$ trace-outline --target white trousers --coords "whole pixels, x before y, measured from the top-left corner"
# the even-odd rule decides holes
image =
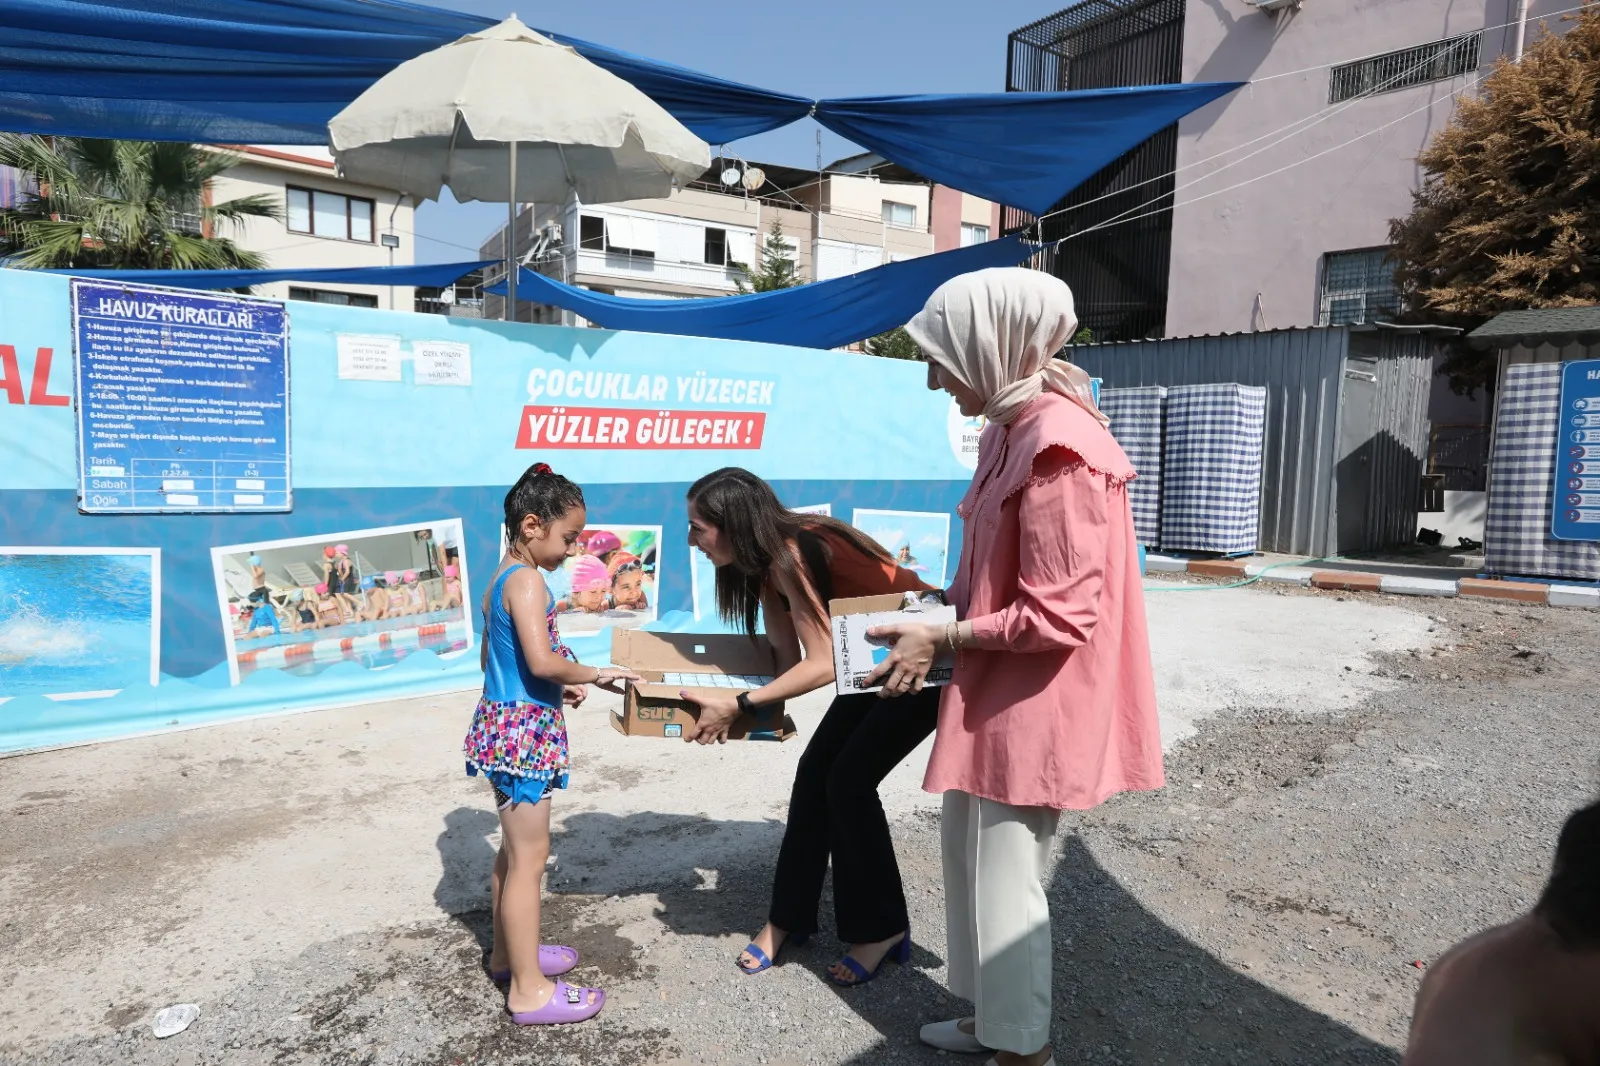
[[[1015,807],[956,791],[945,792],[941,826],[947,921],[949,986],[952,993],[974,1003],[977,1040],[991,1049],[1027,1055],[1040,1051],[1049,1041],[1052,1006],[1052,941],[1047,898],[1042,884],[1060,814],[1052,809]]]

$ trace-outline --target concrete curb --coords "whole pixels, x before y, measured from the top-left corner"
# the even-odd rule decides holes
[[[1373,592],[1394,595],[1430,597],[1468,597],[1563,607],[1600,609],[1600,588],[1472,578],[1453,580],[1389,575],[1356,571],[1324,570],[1298,565],[1271,565],[1240,559],[1194,559],[1150,553],[1146,557],[1146,573],[1187,573],[1225,581],[1242,581],[1253,577],[1265,582],[1292,584],[1329,590]]]

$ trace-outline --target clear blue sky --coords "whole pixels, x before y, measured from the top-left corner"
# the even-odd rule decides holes
[[[880,94],[1003,91],[1006,37],[1011,30],[1069,5],[1072,0],[814,0],[805,4],[690,4],[620,0],[589,0],[559,5],[500,0],[430,0],[437,5],[497,18],[516,13],[524,22],[764,88],[817,98]],[[446,262],[475,257],[475,247],[505,219],[504,205],[455,204],[446,190],[444,203],[424,205],[417,215],[417,262]],[[817,126],[808,120],[731,146],[746,159],[800,166],[815,166]],[[834,134],[823,131],[824,163],[857,150]]]

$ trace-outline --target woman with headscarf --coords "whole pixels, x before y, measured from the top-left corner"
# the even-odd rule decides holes
[[[1053,1061],[1049,1045],[1052,964],[1048,902],[1042,883],[1061,809],[1090,809],[1118,791],[1159,788],[1163,783],[1160,741],[1135,535],[1125,484],[1135,474],[1093,401],[1090,380],[1082,369],[1054,357],[1077,330],[1071,292],[1062,281],[1041,272],[1015,268],[979,271],[943,284],[906,328],[929,361],[929,387],[949,391],[966,417],[986,417],[974,480],[958,510],[965,521],[960,564],[950,595],[961,620],[948,626],[906,625],[882,628],[876,635],[894,638],[894,650],[880,669],[887,698],[920,691],[936,651],[953,651],[958,659],[952,682],[944,691],[924,789],[944,796],[942,837],[951,992],[974,1003],[974,1016],[923,1027],[923,1042],[952,1052],[993,1052],[996,1066],[1039,1066]]]

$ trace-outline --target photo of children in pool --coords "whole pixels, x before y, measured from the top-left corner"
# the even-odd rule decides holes
[[[383,669],[422,649],[447,657],[466,651],[473,641],[460,519],[212,548],[213,568],[222,612],[231,678],[235,685],[257,670],[272,669],[294,675],[314,675],[337,662],[356,662],[370,669]]]
[[[596,525],[586,528],[579,536],[579,553],[546,578],[547,587],[556,601],[558,630],[564,635],[595,632],[606,627],[632,628],[657,619],[658,611],[656,590],[661,527]]]
[[[712,622],[717,620],[715,581],[716,569],[709,558],[697,548],[689,547],[691,572],[693,615],[697,622],[703,621]],[[790,508],[797,513],[832,516],[831,503],[813,504]]]
[[[944,588],[946,583],[946,561],[949,543],[950,517],[947,513],[914,512],[855,509],[851,524],[886,549],[900,566],[913,571],[925,582],[936,588]]]
[[[159,680],[160,578],[159,549],[0,547],[0,703],[17,696],[38,695],[60,700],[110,696],[130,686],[155,685]]]

